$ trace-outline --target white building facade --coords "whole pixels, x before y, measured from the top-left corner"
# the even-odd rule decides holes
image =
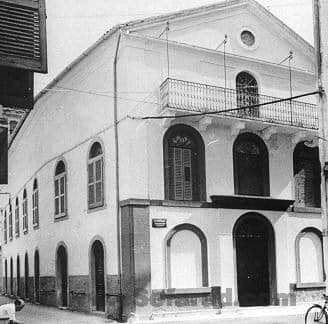
[[[131,312],[147,316],[162,311],[223,307],[228,305],[253,306],[292,304],[317,298],[324,289],[324,280],[320,203],[320,165],[317,145],[318,113],[315,95],[308,95],[295,100],[279,100],[316,91],[314,49],[275,17],[254,1],[235,0],[117,26],[74,62],[39,95],[34,106],[10,145],[9,156],[11,197],[4,213],[3,256],[4,293],[18,295],[40,303],[86,311],[100,311],[116,318],[127,318]],[[290,62],[279,63],[291,52],[293,57]],[[217,48],[226,36],[227,42]]]

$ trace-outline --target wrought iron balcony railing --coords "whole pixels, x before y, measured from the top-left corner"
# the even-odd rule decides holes
[[[180,80],[168,78],[161,84],[160,88],[161,108],[172,108],[185,111],[198,113],[211,112],[225,116],[262,121],[277,124],[287,125],[309,129],[318,129],[318,110],[316,105],[293,100],[288,101],[284,101],[263,105],[260,104],[276,101],[280,98],[270,96],[249,94],[245,91],[238,91],[215,86]],[[231,109],[240,108],[239,110],[227,111]]]

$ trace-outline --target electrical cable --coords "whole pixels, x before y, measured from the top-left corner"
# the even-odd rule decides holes
[[[322,91],[316,91],[299,95],[297,95],[292,97],[279,99],[268,102],[245,106],[236,108],[226,109],[221,111],[215,112],[211,111],[211,112],[196,113],[181,115],[171,116],[173,115],[161,116],[149,116],[141,117],[127,116],[128,118],[133,119],[141,120],[154,119],[158,119],[177,118],[190,117],[206,115],[216,115],[224,113],[242,110],[259,107],[267,105],[274,104],[282,102],[294,100],[295,99],[322,93],[320,92]]]

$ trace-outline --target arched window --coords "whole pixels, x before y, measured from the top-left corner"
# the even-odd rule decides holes
[[[12,207],[10,201],[9,203],[9,239],[12,240],[13,236],[13,227],[12,212]]]
[[[303,207],[320,207],[321,203],[320,198],[320,184],[321,180],[320,169],[319,152],[317,147],[312,148],[305,145],[304,142],[302,142],[296,145],[293,156],[294,173],[295,193],[295,205]]]
[[[167,131],[164,137],[164,166],[165,188],[165,199],[174,200],[206,201],[205,161],[204,144],[202,138],[196,130],[189,126],[180,124],[172,127]]]
[[[269,183],[269,169],[268,152],[265,144],[261,138],[254,134],[250,133],[245,133],[238,136],[234,143],[233,148],[234,170],[234,174],[235,194],[243,195],[266,196],[270,196]]]
[[[67,208],[66,187],[66,169],[65,164],[62,160],[57,163],[55,171],[54,184],[54,191],[55,195],[54,197],[55,213],[55,217],[59,217],[67,215],[66,214]]]
[[[306,228],[299,233],[296,238],[296,263],[297,283],[302,284],[316,283],[320,283],[324,282],[323,256],[322,241],[322,235],[320,231],[314,228]]]
[[[101,144],[99,142],[95,142],[91,147],[88,158],[88,207],[89,209],[101,206],[104,204],[104,192],[103,169],[103,152]]]
[[[23,196],[22,210],[23,214],[23,230],[24,234],[28,232],[28,209],[27,194],[26,189],[24,189]]]
[[[39,226],[39,200],[38,183],[36,178],[33,183],[33,187],[32,202],[33,223],[33,227],[35,228]]]
[[[246,72],[241,72],[237,75],[236,80],[237,106],[238,107],[245,107],[258,104],[259,102],[258,87],[256,79],[253,76]],[[239,111],[239,113],[249,115],[255,117],[259,116],[259,107],[252,107],[250,108],[246,108]]]
[[[208,286],[207,253],[207,245],[205,236],[200,229],[190,224],[181,224],[173,229],[168,235],[166,243],[166,278],[168,288],[199,288]]]
[[[16,237],[18,237],[20,232],[19,221],[19,202],[18,198],[16,198],[15,207],[15,233]]]
[[[4,214],[4,243],[7,243],[7,211],[5,211]]]

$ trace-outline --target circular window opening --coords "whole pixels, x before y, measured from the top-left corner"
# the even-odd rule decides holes
[[[254,45],[255,43],[255,37],[253,33],[248,30],[245,30],[241,32],[241,36],[240,36],[243,43],[248,46],[250,47]]]

